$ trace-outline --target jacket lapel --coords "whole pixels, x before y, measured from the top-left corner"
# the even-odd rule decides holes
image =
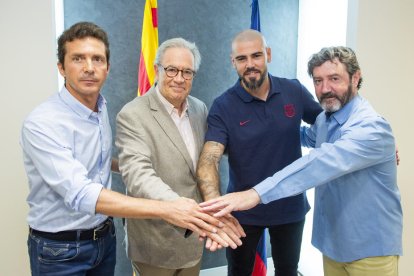
[[[202,147],[204,143],[204,137],[203,133],[204,133],[203,129],[204,125],[202,121],[200,121],[200,114],[197,114],[197,110],[194,102],[192,100],[191,102],[191,97],[189,97],[189,111],[188,109],[189,114],[189,118],[195,142],[196,152],[196,156],[199,156],[201,152],[200,152]]]

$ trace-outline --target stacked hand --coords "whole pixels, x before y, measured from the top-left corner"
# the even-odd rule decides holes
[[[230,213],[233,211],[237,211],[246,210],[252,208],[260,203],[260,198],[256,191],[252,189],[247,191],[227,194],[223,196],[212,199],[202,203],[200,203],[200,207],[202,207],[202,210],[211,214],[216,218],[220,219],[220,221],[226,226],[221,228],[224,232],[225,230],[227,235],[228,233],[226,228],[229,228],[232,233],[238,234],[245,238],[245,234],[239,223]],[[222,248],[221,244],[215,240],[208,237],[206,243],[206,248],[212,251]]]
[[[213,251],[219,248],[231,246],[230,247],[235,248],[242,244],[240,238],[246,236],[242,228],[236,219],[229,215],[224,217],[218,218],[213,217],[210,213],[203,211],[202,209],[194,200],[182,197],[176,200],[162,202],[165,212],[163,212],[162,218],[170,223],[186,229],[189,229],[198,234],[202,238],[207,238],[207,242],[206,247]]]
[[[242,244],[240,238],[246,236],[243,229],[237,220],[232,215],[228,214],[219,218],[220,222],[222,223],[222,227],[218,228],[216,233],[212,233],[211,235],[207,235],[205,248],[211,251],[215,251],[222,248],[223,246],[219,241],[220,238],[224,240],[229,241],[229,246],[234,249]],[[214,215],[211,212],[210,215]]]
[[[239,211],[251,209],[260,203],[260,198],[257,192],[253,189],[249,189],[249,190],[241,192],[230,193],[223,196],[212,199],[204,202],[200,204],[203,211],[208,212],[212,212],[216,213],[213,216],[217,218],[225,216],[229,214],[233,211]]]

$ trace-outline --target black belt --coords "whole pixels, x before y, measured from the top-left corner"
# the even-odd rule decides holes
[[[66,241],[89,240],[96,240],[105,236],[113,227],[113,218],[108,218],[107,220],[93,229],[81,230],[76,230],[56,232],[57,233],[39,231],[31,228],[29,228],[30,233],[37,236],[48,239],[62,241]]]

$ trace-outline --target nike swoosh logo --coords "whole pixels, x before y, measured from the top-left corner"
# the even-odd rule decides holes
[[[240,126],[242,126],[248,123],[249,122],[251,121],[249,120],[245,120],[247,121],[242,121],[238,124],[240,124]]]

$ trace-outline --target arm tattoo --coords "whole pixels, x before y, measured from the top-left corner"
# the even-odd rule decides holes
[[[204,146],[203,150],[200,156],[197,168],[197,180],[199,187],[201,193],[205,201],[206,200],[220,196],[220,181],[218,167],[219,167],[219,163],[224,151],[224,145],[217,142],[207,141]]]

